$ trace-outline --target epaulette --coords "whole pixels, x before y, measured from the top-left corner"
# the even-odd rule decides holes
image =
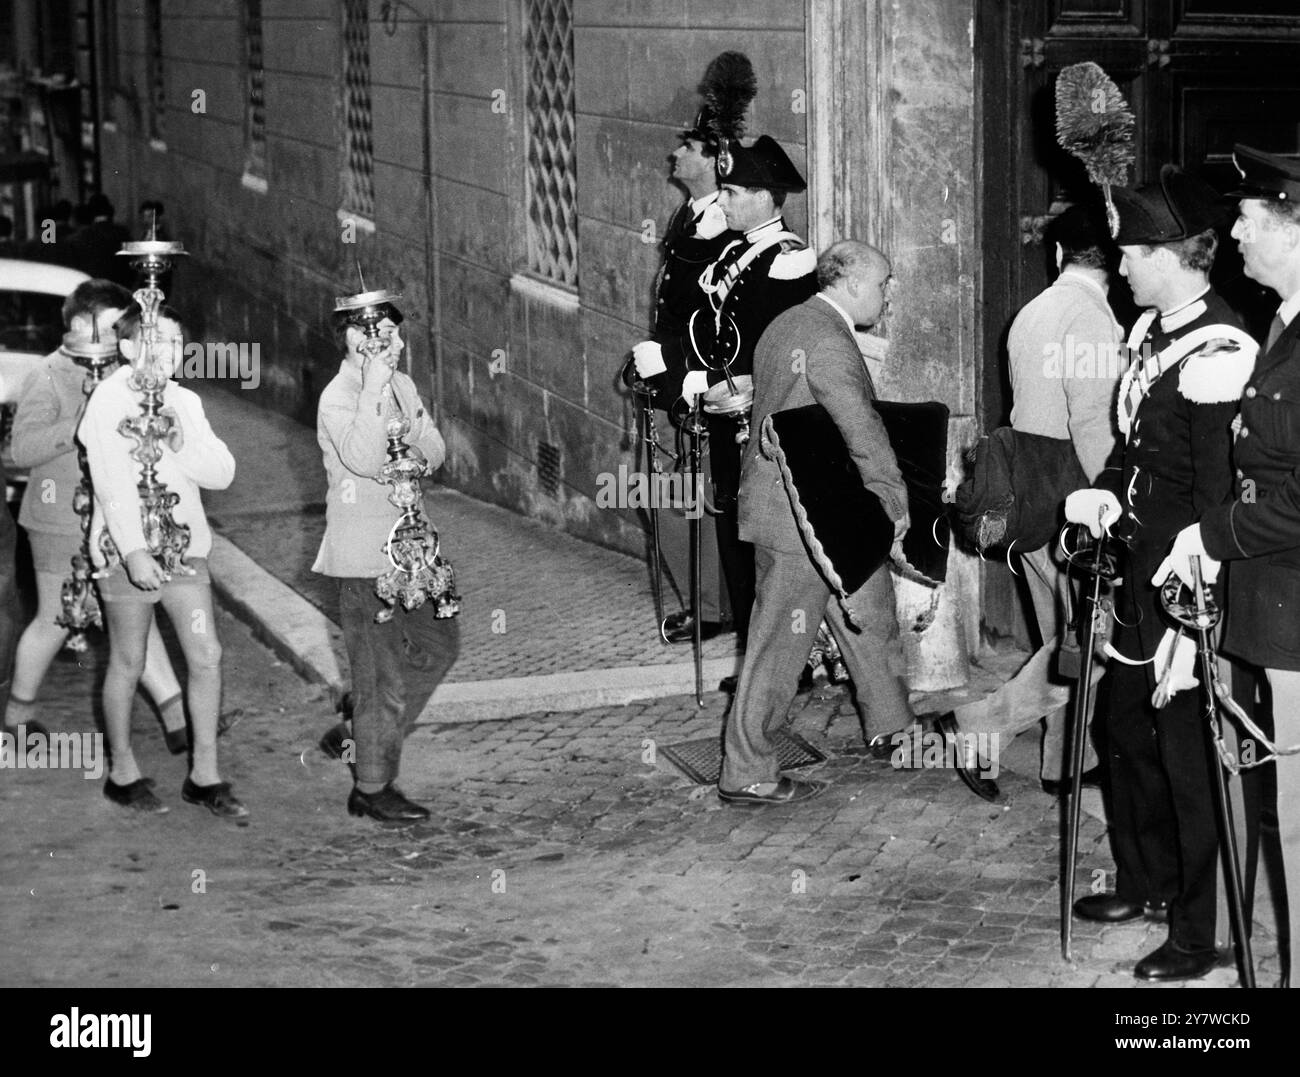
[[[1222,335],[1217,335],[1188,357],[1182,365],[1179,380],[1179,393],[1194,403],[1214,404],[1239,401],[1253,371],[1258,350],[1258,344],[1243,331],[1227,325],[1214,327],[1223,330]]]
[[[809,247],[803,245],[795,247],[793,241],[783,241],[781,250],[774,259],[769,270],[769,277],[773,279],[790,280],[801,278],[816,271],[817,259],[816,253]]]

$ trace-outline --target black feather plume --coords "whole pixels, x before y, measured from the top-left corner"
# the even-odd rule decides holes
[[[738,139],[743,135],[747,108],[757,93],[757,82],[751,62],[744,54],[732,50],[721,54],[710,62],[699,88],[704,100],[706,125],[719,146],[728,141]]]

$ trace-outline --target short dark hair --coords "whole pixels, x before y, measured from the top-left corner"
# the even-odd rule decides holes
[[[115,207],[109,198],[102,193],[95,193],[86,204],[86,208],[91,218],[103,216],[113,218],[115,211]]]
[[[334,341],[337,347],[346,351],[347,342],[346,331],[349,326],[361,327],[357,317],[359,311],[353,310],[336,311],[331,314],[331,328]],[[384,303],[379,306],[381,317],[386,317],[392,320],[395,325],[400,325],[405,318],[397,307],[390,303]]]
[[[1161,245],[1175,254],[1181,267],[1189,270],[1209,273],[1213,265],[1218,244],[1217,232],[1211,228],[1186,238]],[[1142,244],[1144,251],[1149,255],[1154,248],[1154,245]]]
[[[72,319],[80,315],[89,315],[95,319],[105,309],[125,309],[134,305],[131,293],[119,284],[105,279],[91,279],[81,283],[66,298],[62,307],[62,315],[65,329],[70,328]]]
[[[1089,204],[1073,204],[1048,222],[1045,237],[1049,244],[1059,244],[1062,251],[1062,269],[1070,265],[1099,270],[1107,269],[1110,261],[1108,233],[1099,207]]]
[[[119,340],[138,337],[142,326],[142,320],[143,312],[138,303],[132,300],[127,306],[123,314],[115,324],[115,329]],[[165,318],[175,323],[179,326],[182,338],[186,338],[188,334],[182,318],[176,310],[168,305],[163,305],[158,312],[159,319]]]

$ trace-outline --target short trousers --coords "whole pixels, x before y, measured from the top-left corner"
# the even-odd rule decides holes
[[[211,581],[206,558],[193,557],[184,562],[196,572],[192,575],[175,574],[171,580],[156,591],[146,591],[135,586],[130,580],[123,565],[118,563],[103,577],[96,580],[102,602],[133,602],[157,604],[170,589],[179,587],[200,586],[210,586]]]
[[[71,558],[82,549],[82,540],[80,536],[65,535],[29,529],[28,536],[34,570],[41,573],[56,574],[67,577],[71,572]]]

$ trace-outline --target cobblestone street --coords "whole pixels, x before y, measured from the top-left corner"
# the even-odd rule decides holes
[[[709,787],[695,787],[652,748],[717,732],[726,696],[713,693],[700,713],[688,697],[474,724],[420,726],[406,746],[403,787],[434,811],[431,823],[392,830],[346,816],[348,774],[314,747],[331,715],[323,691],[307,687],[228,616],[222,615],[228,709],[242,716],[223,744],[223,770],[253,812],[246,824],[225,825],[178,797],[184,764],[165,753],[156,723],[141,702],[136,720],[142,764],[172,811],[136,819],[104,800],[99,783],[67,771],[7,771],[0,777],[3,983],[73,986],[434,985],[590,985],[1135,986],[1130,963],[1163,941],[1163,925],[1076,926],[1074,965],[1060,960],[1057,909],[1058,808],[1028,777],[1002,771],[1003,805],[980,803],[947,770],[899,770],[863,755],[856,719],[842,689],[801,697],[794,728],[829,758],[812,772],[832,784],[820,799],[789,809],[723,807]],[[52,673],[45,717],[58,728],[87,731],[100,654],[84,670],[61,660]],[[1079,886],[1111,865],[1100,823],[1086,816]],[[1255,931],[1261,985],[1277,980],[1276,948],[1271,931]],[[1223,967],[1196,986],[1234,985],[1236,972]]]

